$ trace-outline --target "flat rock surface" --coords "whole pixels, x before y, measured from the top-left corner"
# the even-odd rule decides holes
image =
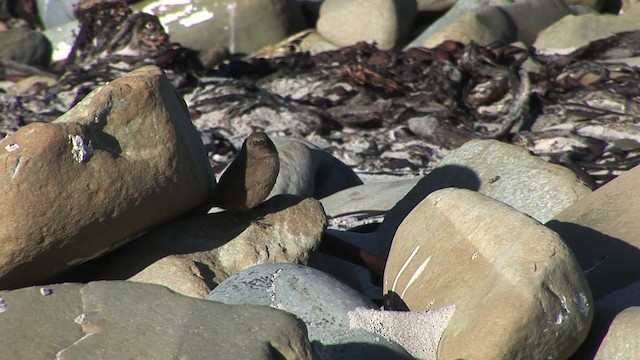
[[[370,211],[375,212],[386,212],[392,208],[418,183],[419,179],[408,179],[392,181],[372,182],[362,185],[352,187],[320,199],[328,216],[337,216],[345,214]]]
[[[161,286],[126,282],[93,282],[88,284],[67,284],[27,288],[11,291],[0,291],[1,304],[0,321],[0,357],[7,359],[122,359],[135,358],[158,359],[273,359],[276,353],[284,359],[313,359],[304,323],[289,314],[269,307],[247,305],[237,306],[202,300],[178,295]]]

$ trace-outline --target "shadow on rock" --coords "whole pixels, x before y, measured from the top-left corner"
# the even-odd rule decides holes
[[[401,353],[385,346],[366,343],[350,343],[325,345],[317,341],[313,341],[312,345],[314,352],[319,360],[340,359],[358,360],[381,359],[393,359],[403,360],[415,359],[407,353]]]
[[[393,291],[389,290],[384,296],[384,304],[385,310],[404,311],[410,311],[409,307],[403,300],[400,295]]]
[[[467,167],[455,165],[445,165],[435,169],[421,179],[411,191],[388,212],[382,224],[377,231],[379,235],[378,240],[380,247],[380,253],[386,258],[388,255],[392,240],[399,226],[409,213],[424,199],[433,192],[441,189],[453,187],[477,191],[480,187],[480,178],[474,171]]]
[[[554,220],[547,222],[546,226],[557,232],[571,249],[583,270],[588,281],[595,301],[614,291],[640,279],[640,250],[624,241],[607,235],[591,228],[573,223]]]

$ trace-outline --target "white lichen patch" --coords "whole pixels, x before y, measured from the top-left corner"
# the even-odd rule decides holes
[[[18,144],[12,143],[14,144],[9,144],[6,146],[5,147],[6,151],[11,152],[17,151],[20,147]]]
[[[41,290],[40,291],[41,295],[46,296],[48,296],[52,294],[52,289],[47,287],[43,287],[39,289]]]
[[[79,135],[69,135],[68,137],[70,142],[72,146],[72,155],[74,159],[81,163],[87,162],[93,154],[93,148],[92,144],[90,140],[86,139]]]
[[[85,324],[88,319],[88,318],[87,314],[83,313],[79,315],[74,319],[74,322],[81,325]]]

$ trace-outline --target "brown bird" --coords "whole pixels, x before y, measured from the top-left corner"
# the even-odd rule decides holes
[[[265,200],[274,186],[280,169],[278,153],[274,144],[264,132],[256,132],[246,138],[238,155],[221,176],[212,194],[212,205],[231,211],[242,211],[256,207]]]

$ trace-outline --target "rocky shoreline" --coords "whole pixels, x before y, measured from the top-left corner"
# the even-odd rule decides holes
[[[0,55],[4,72],[0,97],[0,194],[0,357],[33,359],[194,358],[247,359],[627,359],[640,350],[636,333],[640,326],[640,240],[635,219],[640,171],[640,69],[635,66],[640,38],[630,19],[639,7],[624,3],[615,17],[558,1],[508,3],[458,1],[451,9],[426,29],[420,29],[428,5],[420,1],[279,1],[280,6],[255,12],[287,14],[283,24],[267,23],[260,44],[250,44],[241,36],[246,8],[230,2],[223,10],[237,24],[235,41],[224,30],[206,30],[231,46],[207,49],[185,29],[166,24],[155,0],[132,5],[134,9],[155,9],[155,16],[135,12],[123,0],[86,1],[74,11],[81,30],[64,61],[36,63]],[[249,134],[264,130],[278,149],[280,171],[267,201],[244,212],[221,211],[207,206],[217,180]],[[580,39],[558,38],[563,31],[590,17],[593,23]],[[596,28],[613,18],[619,27],[595,36]],[[301,33],[299,24],[312,18],[316,28]],[[382,16],[344,20],[362,12]]]

